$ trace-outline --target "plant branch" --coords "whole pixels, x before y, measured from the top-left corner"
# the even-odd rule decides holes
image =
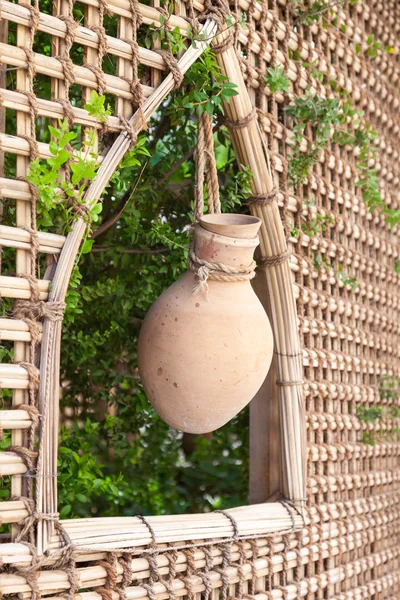
[[[144,171],[147,166],[149,161],[147,160],[144,164],[132,190],[130,187],[125,193],[122,198],[120,202],[116,213],[98,227],[91,235],[91,239],[94,239],[98,237],[113,226],[117,222],[129,203],[133,196],[137,188]]]

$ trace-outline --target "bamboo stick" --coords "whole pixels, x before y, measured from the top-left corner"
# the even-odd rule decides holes
[[[6,297],[25,299],[30,299],[31,295],[31,291],[29,283],[26,279],[22,278],[7,276],[0,276],[0,292],[1,296]],[[49,285],[50,282],[46,280],[38,280],[38,286],[40,293],[40,300],[46,300],[48,295]]]
[[[281,451],[283,470],[283,491],[284,495],[302,506],[305,498],[305,419],[301,385],[297,383],[302,380],[301,350],[299,340],[297,322],[297,314],[288,261],[264,270],[265,283],[268,287],[271,303],[270,319],[273,328],[277,355],[277,367],[280,381],[295,383],[278,389],[281,430]],[[255,193],[265,193],[271,191],[274,185],[270,172],[260,131],[254,118],[243,128],[230,130],[239,164],[249,166],[253,174],[253,189]],[[262,219],[260,234],[261,250],[262,256],[270,257],[283,254],[288,251],[277,202],[264,206],[251,206],[251,213]],[[224,108],[230,120],[237,121],[248,116],[253,110],[242,76],[239,62],[232,47],[216,56],[222,71],[230,81],[236,84],[239,93]]]
[[[19,155],[19,156],[30,157],[30,149],[28,141],[20,137],[7,134],[0,134],[0,147],[1,151]],[[49,144],[41,142],[37,142],[38,149],[40,158],[45,159],[51,158],[53,156],[49,148]],[[84,157],[86,153],[82,152],[74,152],[73,157]],[[98,161],[101,163],[102,157],[98,157]]]
[[[31,195],[28,184],[26,182],[9,179],[0,176],[0,197],[4,198],[4,197],[26,201],[30,201]],[[1,95],[1,89],[0,92]]]
[[[3,102],[3,106],[17,111],[29,113],[29,102],[26,96],[16,91],[4,89],[0,88],[0,95]],[[47,100],[40,98],[36,98],[39,115],[51,118],[60,119],[64,119],[64,109],[60,104],[54,101]],[[85,109],[70,106],[74,116],[74,120],[76,124],[93,127],[100,130],[102,125],[96,118],[89,115]],[[121,131],[121,127],[120,120],[116,117],[111,115],[107,117],[107,129],[111,131]]]
[[[3,430],[20,429],[28,429],[31,425],[31,420],[29,414],[24,410],[0,410],[0,426]]]
[[[18,475],[26,473],[27,468],[22,459],[16,454],[12,452],[0,452],[0,476],[14,475]]]
[[[30,251],[30,246],[31,236],[29,232],[23,229],[14,227],[9,227],[4,225],[0,225],[0,245],[5,246],[9,244],[9,247],[19,247]],[[65,236],[44,232],[37,232],[37,236],[39,244],[39,252],[59,253],[65,241]],[[20,245],[16,246],[13,246],[14,243]]]
[[[22,341],[27,342],[31,342],[31,335],[27,324],[23,320],[3,318],[0,318],[0,340]],[[38,331],[41,332],[42,326],[38,322]]]
[[[32,224],[31,205],[25,202],[16,201],[16,227],[30,228]],[[31,259],[30,253],[22,249],[16,249],[16,275],[32,274]],[[17,51],[25,53],[24,49],[30,47],[31,35],[29,28],[21,25],[17,25],[16,37]],[[31,119],[30,115],[16,112],[16,136],[31,135]],[[12,396],[12,403],[13,407],[27,402],[27,392],[14,379],[9,379],[10,388],[13,389]],[[16,87],[22,92],[31,92],[31,83],[28,71],[22,70],[17,70],[16,77]],[[29,349],[25,343],[17,341],[14,344],[14,361],[18,363],[29,359]],[[16,155],[16,178],[26,178],[29,168],[29,161],[27,157]],[[20,496],[27,491],[21,477],[11,477],[11,496]],[[13,446],[23,446],[25,438],[23,430],[11,430],[11,441]],[[24,298],[30,298],[31,294],[28,281],[21,278],[24,284],[28,284],[28,288],[21,292],[13,291],[8,297],[19,297],[18,293]],[[11,277],[5,278],[0,276],[0,294],[7,297],[7,287],[2,287],[2,280],[20,279]],[[16,536],[18,529],[12,526],[12,535]],[[1,44],[7,47],[6,43]],[[23,0],[18,0],[19,4]]]

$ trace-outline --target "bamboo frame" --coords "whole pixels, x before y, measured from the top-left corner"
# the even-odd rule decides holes
[[[269,293],[271,308],[269,316],[273,327],[277,359],[278,377],[282,382],[296,382],[284,388],[280,385],[278,394],[281,432],[282,490],[285,496],[300,506],[304,506],[306,496],[305,481],[306,468],[305,437],[305,415],[302,394],[302,381],[301,349],[298,334],[297,313],[288,261],[263,271],[263,276]],[[231,129],[230,132],[239,164],[250,167],[253,176],[252,183],[254,193],[270,192],[274,186],[265,149],[257,121],[253,118],[247,126]],[[218,54],[217,59],[221,69],[228,79],[237,85],[238,92],[224,108],[230,120],[235,122],[245,118],[254,110],[244,82],[239,62],[234,50],[231,46],[224,52]],[[262,220],[260,232],[261,253],[263,257],[277,256],[286,252],[287,248],[277,202],[274,202],[262,208],[251,206],[251,212]]]

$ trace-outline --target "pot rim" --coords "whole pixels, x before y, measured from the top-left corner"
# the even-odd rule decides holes
[[[214,213],[205,215],[200,218],[199,223],[202,229],[217,235],[224,237],[228,239],[253,241],[258,239],[257,235],[261,225],[261,219],[251,215],[245,215],[233,213]]]
[[[247,238],[248,237],[243,238],[227,236],[218,234],[203,227],[198,222],[194,227],[195,237],[194,235],[195,244],[196,246],[196,240],[200,239],[196,235],[201,237],[203,239],[212,239],[214,243],[223,245],[224,246],[230,246],[243,249],[248,248],[256,248],[259,244],[259,237],[257,234],[255,237]]]
[[[262,222],[260,218],[250,215],[246,215],[234,213],[210,213],[202,216],[199,221],[200,223],[211,224],[225,225],[229,226],[233,225],[238,226],[244,226],[255,225]]]

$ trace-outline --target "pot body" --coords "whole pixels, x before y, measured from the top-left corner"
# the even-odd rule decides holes
[[[139,371],[149,401],[163,420],[176,429],[192,433],[207,433],[219,428],[235,416],[253,398],[265,379],[271,362],[273,349],[272,331],[266,314],[249,281],[233,281],[223,282],[208,280],[208,294],[201,292],[193,296],[193,290],[197,283],[197,277],[192,271],[188,271],[166,290],[151,307],[141,328],[138,350]],[[234,238],[218,233],[206,229],[210,224],[201,222],[195,229],[195,247],[196,255],[208,261],[239,267],[251,264],[254,249],[258,242],[254,223],[247,222],[248,236]],[[243,220],[247,217],[235,215],[209,215],[206,217],[236,217]],[[229,223],[222,226],[222,230],[229,233]],[[217,222],[217,228],[221,233],[221,224]]]

